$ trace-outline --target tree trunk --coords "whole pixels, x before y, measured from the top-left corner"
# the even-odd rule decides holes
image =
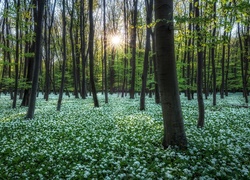
[[[86,80],[86,62],[85,49],[86,51],[85,44],[85,16],[84,14],[85,2],[86,1],[82,0],[80,2],[80,34],[81,46],[81,50],[82,66],[82,80],[81,95],[83,99],[85,99],[87,95]]]
[[[213,14],[214,21],[214,25],[212,35],[212,46],[211,53],[212,67],[213,83],[212,81],[213,87],[212,85],[213,89],[213,106],[217,105],[216,104],[216,91],[217,93],[216,86],[216,70],[215,59],[215,55],[216,39],[215,41],[216,37],[216,1],[214,4],[214,16]]]
[[[154,71],[155,91],[155,103],[158,104],[160,103],[159,85],[158,82],[158,75],[156,55],[155,56],[156,52],[156,46],[155,37],[155,33],[151,32],[152,42],[153,58],[152,56],[153,60]]]
[[[203,53],[202,40],[202,36],[200,26],[198,21],[196,25],[197,37],[197,53],[198,57],[197,68],[197,97],[198,103],[199,115],[197,123],[197,127],[200,128],[204,127],[204,106],[202,90],[203,90],[203,73],[202,75],[203,67]],[[194,0],[194,4],[197,4],[197,6],[195,6],[195,17],[198,18],[200,17],[199,12],[199,0]]]
[[[16,20],[16,30],[15,28],[16,32],[15,31],[16,35],[16,44],[15,53],[16,51],[15,60],[15,79],[14,96],[13,101],[12,108],[16,108],[17,95],[18,91],[18,71],[19,55],[19,40],[20,42],[19,37],[19,19],[20,7],[21,9],[20,4],[20,0],[18,0],[17,3],[16,7],[17,9],[16,8],[17,13]]]
[[[140,110],[145,110],[145,102],[146,86],[147,82],[148,66],[148,62],[150,47],[150,39],[151,29],[150,25],[152,22],[152,18],[153,4],[153,0],[147,1],[149,0],[145,0],[147,15],[146,20],[147,24],[146,35],[146,43],[145,48],[144,61],[143,66],[142,83],[140,99]]]
[[[220,96],[222,100],[224,98],[225,88],[225,53],[226,47],[225,43],[223,43],[222,47],[222,51],[221,66],[221,75],[222,77],[220,91]],[[226,34],[226,32],[224,32],[223,38],[225,38]]]
[[[61,83],[59,92],[59,96],[57,106],[57,111],[60,111],[61,107],[61,104],[64,90],[65,76],[66,60],[67,53],[66,50],[66,19],[65,4],[65,0],[63,0],[63,7],[62,22],[63,20],[62,27],[63,25],[62,30],[62,37],[63,35],[62,40],[63,42],[62,43],[63,53],[62,51],[63,55],[63,61],[62,68]]]
[[[192,35],[191,37],[192,29],[192,24],[190,21],[188,24],[188,31],[189,35],[188,38],[187,59],[187,69],[186,74],[187,72],[186,76],[187,88],[186,92],[187,98],[189,100],[193,99],[191,97],[191,80],[192,82],[191,75],[191,53],[194,51],[191,45],[192,43]],[[189,17],[191,20],[193,12],[193,6],[191,1],[189,4]]]
[[[26,117],[28,119],[32,119],[34,116],[35,107],[38,84],[39,72],[40,69],[42,48],[41,49],[42,33],[42,26],[43,14],[45,2],[45,0],[33,0],[34,7],[39,7],[38,8],[37,13],[34,13],[34,19],[36,24],[35,29],[36,34],[35,47],[35,60],[33,72],[32,85],[31,94],[30,98],[29,105]],[[36,11],[35,8],[34,9],[34,11]]]
[[[137,21],[137,16],[138,10],[137,8],[138,0],[133,0],[134,11],[133,14],[133,26],[131,40],[131,45],[130,43],[132,53],[131,64],[132,71],[131,78],[131,84],[130,95],[130,99],[134,99],[135,89],[136,72],[136,35],[137,27],[136,29]]]
[[[51,72],[51,44],[52,28],[54,20],[55,9],[56,5],[56,0],[55,0],[53,6],[53,8],[50,12],[50,8],[48,8],[49,15],[47,16],[50,16],[45,18],[49,20],[49,22],[44,25],[47,26],[46,24],[48,24],[48,26],[49,27],[45,27],[45,30],[49,29],[48,30],[48,35],[44,37],[48,38],[47,39],[47,43],[45,43],[46,56],[45,61],[45,90],[44,97],[47,102],[49,98],[49,97],[51,82],[50,76]],[[46,2],[48,6],[46,7],[50,7],[49,1]],[[53,14],[50,14],[51,13]]]
[[[124,7],[123,5],[124,21],[124,29],[125,33],[124,31],[125,36],[124,43],[124,63],[123,78],[122,91],[122,95],[120,96],[124,97],[124,96],[127,92],[127,88],[126,90],[127,84],[127,78],[128,80],[127,76],[128,70],[127,71],[128,63],[128,57],[127,59],[128,51],[128,20],[127,13],[128,15],[127,11],[128,1],[126,0],[123,1]]]
[[[94,74],[94,56],[93,52],[94,38],[94,32],[93,15],[93,0],[89,0],[89,58],[90,76],[90,82],[92,90],[92,92],[94,103],[94,107],[99,107],[99,103],[97,98],[97,94],[95,85]]]
[[[187,146],[187,141],[185,133],[181,107],[179,93],[177,77],[175,57],[174,46],[174,38],[173,15],[173,0],[160,0],[155,2],[155,18],[158,22],[155,27],[156,39],[156,48],[157,64],[159,84],[162,106],[163,117],[164,125],[164,135],[162,143],[165,149],[170,146],[177,146],[182,149],[185,149]]]
[[[33,76],[34,59],[33,57],[28,57],[30,58],[26,58],[27,68],[26,83],[30,85],[31,85],[32,80]],[[29,104],[30,97],[31,93],[31,88],[26,88],[24,91],[24,93],[22,101],[21,106],[28,106]],[[32,44],[30,48],[29,49],[29,53],[34,52],[35,50],[35,45],[33,41]]]
[[[104,34],[104,53],[103,51],[104,55],[103,59],[104,69],[104,87],[105,99],[105,103],[108,103],[108,86],[107,71],[107,39],[106,24],[106,0],[103,0],[103,24],[104,30],[103,28]]]
[[[230,45],[231,41],[231,32],[230,32],[229,36],[228,40],[229,38],[229,42],[227,46],[227,62],[225,76],[225,95],[228,96],[228,81],[229,71],[230,59],[231,47],[231,43]]]
[[[75,98],[79,98],[78,91],[78,78],[76,64],[76,56],[75,45],[76,43],[74,41],[73,31],[74,19],[74,10],[75,2],[76,1],[72,0],[72,8],[71,12],[70,27],[70,36],[71,48],[73,67],[73,78],[74,88],[74,92]]]

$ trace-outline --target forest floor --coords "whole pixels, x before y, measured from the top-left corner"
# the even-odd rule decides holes
[[[153,98],[147,98],[146,111],[139,111],[139,96],[132,100],[128,97],[122,98],[117,95],[110,95],[108,104],[104,104],[104,95],[98,94],[101,106],[100,108],[93,108],[93,102],[91,96],[85,100],[64,96],[61,111],[56,111],[57,96],[51,95],[48,102],[42,99],[42,95],[38,97],[35,118],[31,120],[24,120],[27,111],[27,107],[19,107],[11,110],[11,102],[9,96],[0,95],[0,179],[131,179],[229,179],[249,179],[250,175],[250,109],[246,108],[241,93],[236,93],[222,99],[218,97],[216,106],[212,106],[212,97],[205,101],[205,126],[202,130],[196,128],[198,109],[196,100],[189,101],[181,94],[182,108],[188,142],[188,150],[180,151],[172,147],[164,150],[161,145],[163,130],[161,110],[160,106],[155,104]]]

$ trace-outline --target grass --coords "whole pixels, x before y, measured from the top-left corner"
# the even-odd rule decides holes
[[[159,105],[155,105],[154,99],[147,99],[147,111],[139,111],[139,98],[132,100],[127,97],[122,99],[116,95],[109,96],[109,104],[104,104],[104,97],[100,95],[101,108],[94,108],[91,96],[85,100],[71,98],[64,96],[61,112],[56,111],[57,97],[51,96],[49,102],[45,102],[42,97],[38,97],[34,120],[24,120],[27,108],[21,107],[11,110],[11,101],[8,96],[1,95],[0,100],[0,179],[130,179],[231,179],[250,179],[250,144],[249,140],[250,134],[250,113],[249,108],[243,108],[231,105],[240,105],[244,98],[239,94],[231,94],[223,100],[218,98],[218,105],[213,108],[211,99],[205,100],[206,113],[205,128],[201,129],[196,129],[197,113],[197,100],[187,101],[185,97],[181,96],[183,114],[186,132],[189,143],[187,151],[179,151],[174,148],[163,150],[161,143],[163,132],[161,109]]]

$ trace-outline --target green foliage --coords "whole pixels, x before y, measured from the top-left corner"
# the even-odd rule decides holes
[[[14,88],[15,86],[15,79],[13,78],[2,78],[2,80],[0,82],[2,86],[2,90],[8,90],[10,88]],[[23,79],[19,79],[18,82],[18,89],[26,89],[31,88],[31,82],[27,82],[25,78],[21,78]]]

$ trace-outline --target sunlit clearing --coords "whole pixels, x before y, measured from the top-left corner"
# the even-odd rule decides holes
[[[121,37],[117,35],[115,35],[111,37],[111,42],[113,46],[118,46],[121,42]]]

